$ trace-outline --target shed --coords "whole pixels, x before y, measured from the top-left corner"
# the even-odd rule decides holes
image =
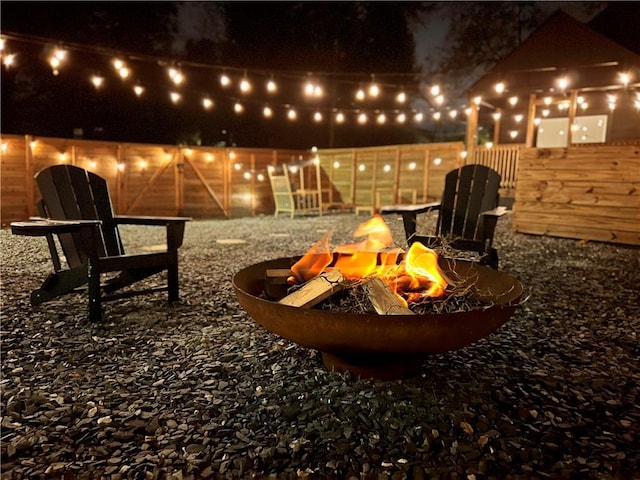
[[[467,90],[470,107],[467,129],[467,147],[470,153],[479,142],[477,125],[485,125],[493,132],[490,139],[494,144],[523,143],[529,147],[559,147],[587,143],[625,143],[640,138],[640,55],[595,30],[559,9],[553,14],[517,48],[500,61]],[[600,25],[611,25],[610,20]]]

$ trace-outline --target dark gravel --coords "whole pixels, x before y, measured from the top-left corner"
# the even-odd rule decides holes
[[[29,306],[29,292],[49,273],[50,263],[44,240],[12,236],[8,230],[0,232],[2,260],[2,359],[1,444],[2,478],[188,479],[192,478],[481,479],[640,479],[640,257],[638,248],[512,233],[509,214],[501,220],[495,240],[501,255],[501,269],[518,276],[529,296],[511,319],[495,333],[467,348],[427,358],[419,377],[394,381],[363,380],[325,370],[318,353],[298,346],[264,330],[239,308],[230,279],[239,268],[264,260],[302,254],[328,229],[335,228],[334,244],[352,242],[351,233],[367,217],[346,214],[291,219],[270,217],[190,222],[181,254],[181,305],[167,307],[164,294],[108,303],[103,324],[87,323],[85,297],[70,296],[38,308]],[[123,230],[129,251],[163,242],[163,231]],[[400,221],[388,218],[396,239],[402,238]]]

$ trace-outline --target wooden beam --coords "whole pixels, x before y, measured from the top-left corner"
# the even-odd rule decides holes
[[[529,99],[527,119],[526,130],[526,134],[525,145],[529,148],[533,147],[533,139],[535,131],[536,102],[536,94],[530,94]]]

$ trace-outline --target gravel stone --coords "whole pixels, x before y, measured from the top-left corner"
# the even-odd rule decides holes
[[[0,232],[2,288],[1,337],[1,479],[43,478],[180,479],[218,478],[289,479],[640,479],[640,250],[634,247],[513,233],[510,213],[500,220],[494,241],[500,255],[500,268],[519,278],[527,296],[513,317],[495,333],[463,349],[426,358],[419,376],[391,381],[366,380],[325,370],[318,352],[303,348],[262,329],[238,305],[230,282],[234,273],[245,266],[270,259],[304,254],[326,231],[333,230],[332,245],[354,242],[352,232],[367,217],[334,213],[320,217],[285,218],[263,217],[189,222],[180,254],[181,302],[168,307],[165,295],[153,295],[106,303],[103,323],[87,323],[85,295],[74,295],[32,308],[28,296],[52,269],[44,239],[12,236],[7,229]],[[163,229],[123,227],[124,246],[132,253],[165,242]],[[399,245],[404,237],[400,218],[385,217]],[[418,229],[432,227],[433,219],[422,219]]]

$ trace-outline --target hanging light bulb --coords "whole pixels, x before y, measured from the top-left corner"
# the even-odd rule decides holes
[[[177,92],[170,92],[170,98],[173,103],[176,104],[181,100],[181,95]]]
[[[626,88],[629,83],[631,79],[631,75],[627,72],[620,72],[618,75],[619,80],[622,85]]]
[[[430,87],[430,92],[433,97],[434,95],[434,97],[439,95],[441,91],[441,87],[439,85],[435,84]]]
[[[511,139],[515,139],[518,135],[518,131],[514,130],[510,131],[509,134]]]
[[[341,112],[337,112],[335,118],[336,123],[340,124],[344,123],[345,119],[345,117],[343,113]]]
[[[237,101],[234,105],[234,112],[238,114],[242,113],[244,111],[244,107],[238,102]]]
[[[493,118],[496,122],[500,120],[501,116],[501,112],[494,112],[492,115]]]
[[[518,97],[517,96],[513,96],[508,99],[509,104],[512,106],[512,107],[516,105],[518,101]]]
[[[444,104],[445,99],[444,95],[440,94],[441,95],[436,96],[435,101],[436,104],[440,106]]]
[[[406,122],[406,114],[402,112],[396,116],[396,122],[400,124],[402,124]]]
[[[369,86],[369,90],[368,92],[370,97],[376,98],[379,96],[380,92],[380,88],[377,83],[373,83]]]
[[[10,54],[6,55],[3,55],[2,60],[3,65],[7,68],[9,68],[13,66],[15,62],[16,55],[14,54]]]
[[[202,104],[205,109],[209,110],[213,107],[214,103],[213,102],[210,98],[206,97],[202,99]]]
[[[449,112],[449,116],[451,119],[455,119],[456,118],[458,114],[457,110],[450,110]]]
[[[366,124],[368,119],[366,114],[363,112],[358,115],[357,120],[359,124]]]
[[[144,87],[143,87],[139,85],[135,85],[133,88],[134,92],[137,97],[140,97],[144,92]]]
[[[421,112],[416,112],[414,116],[414,121],[417,123],[422,122],[424,118],[424,114]]]
[[[94,86],[97,89],[101,88],[104,82],[104,78],[98,75],[93,75],[91,78],[91,82]]]
[[[270,79],[267,83],[266,88],[268,93],[275,93],[277,90],[277,85],[273,79]]]
[[[222,87],[227,87],[231,84],[231,80],[229,76],[224,73],[220,76],[220,83]]]
[[[365,94],[364,90],[361,87],[356,93],[356,99],[360,101],[364,100],[366,95]]]
[[[502,94],[505,90],[505,86],[504,82],[499,82],[494,85],[494,90],[497,92],[495,93]]]
[[[398,93],[396,97],[396,101],[401,104],[403,104],[406,102],[407,98],[406,92],[402,91]]]
[[[271,118],[273,114],[273,113],[272,109],[268,106],[265,106],[263,109],[263,116],[266,118]]]
[[[563,91],[568,87],[569,83],[569,79],[565,76],[558,78],[556,82],[559,88]]]
[[[289,120],[293,121],[297,119],[297,113],[294,108],[290,108],[287,113],[287,116]]]
[[[314,114],[313,118],[315,122],[321,122],[323,118],[322,114],[320,111],[316,111]]]
[[[435,121],[439,121],[441,118],[441,112],[437,111],[433,113],[433,118]]]
[[[514,116],[514,119],[516,123],[520,123],[523,119],[523,115],[522,114],[518,114]]]
[[[380,113],[377,117],[376,120],[379,125],[382,125],[386,123],[386,116],[384,113]]]
[[[473,98],[473,102],[476,106],[480,106],[480,105],[482,101],[482,97],[481,96],[477,96]]]
[[[250,92],[252,88],[251,84],[247,78],[246,77],[242,79],[240,83],[240,89],[242,93],[246,93],[245,94]]]

